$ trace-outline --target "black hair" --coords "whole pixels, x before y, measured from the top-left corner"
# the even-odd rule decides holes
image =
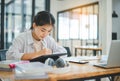
[[[48,25],[50,24],[51,26],[52,24],[54,28],[55,21],[54,17],[50,12],[44,11],[40,11],[42,12],[38,12],[35,17],[34,16],[33,23],[34,23],[38,26],[41,26],[49,24]],[[33,29],[33,27],[32,25],[30,29]]]

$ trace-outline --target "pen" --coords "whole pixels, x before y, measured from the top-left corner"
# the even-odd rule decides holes
[[[42,43],[42,49],[47,48],[47,43],[46,45],[45,41],[41,41]],[[53,54],[53,50],[51,48],[51,50]]]
[[[47,48],[47,46],[45,42],[44,41],[40,41],[42,42],[42,49]]]

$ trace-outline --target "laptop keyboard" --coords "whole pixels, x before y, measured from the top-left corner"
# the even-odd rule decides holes
[[[107,64],[98,64],[101,66],[107,66]]]

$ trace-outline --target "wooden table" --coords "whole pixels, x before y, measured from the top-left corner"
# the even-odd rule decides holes
[[[15,75],[14,72],[10,72],[0,71],[0,77],[4,79],[9,79],[9,81],[68,81],[79,79],[80,81],[83,80],[92,79],[96,79],[96,81],[100,81],[101,78],[106,77],[113,77],[110,79],[113,79],[115,77],[113,76],[120,75],[120,68],[105,69],[96,67],[90,64],[98,61],[91,61],[87,64],[80,64],[70,63],[69,70],[69,72],[61,74],[57,74],[51,73],[47,74],[49,75],[49,78],[47,79],[41,79],[43,80],[39,79],[35,79],[25,80],[27,79],[21,80],[17,80],[15,79]],[[114,80],[110,80],[112,81]]]
[[[102,48],[97,46],[75,46],[75,56],[77,56],[77,51],[78,49],[83,50],[93,50],[93,55],[96,56],[96,51],[98,51],[102,52]]]

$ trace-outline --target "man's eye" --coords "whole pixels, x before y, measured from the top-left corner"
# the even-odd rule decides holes
[[[45,32],[45,30],[40,30],[43,32]]]

